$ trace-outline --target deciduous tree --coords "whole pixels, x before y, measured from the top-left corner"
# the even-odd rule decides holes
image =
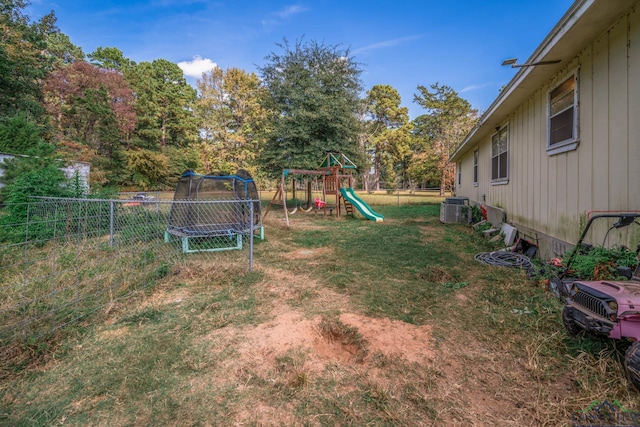
[[[64,138],[69,138],[95,147],[100,150],[102,143],[98,137],[99,127],[111,126],[116,128],[119,139],[127,142],[136,124],[136,118],[134,108],[134,94],[121,74],[114,71],[98,68],[84,61],[78,61],[50,74],[44,84],[47,109],[51,115],[53,122]]]
[[[419,132],[423,137],[431,153],[437,160],[436,166],[440,176],[440,196],[444,195],[446,190],[453,188],[455,180],[455,167],[449,163],[450,156],[475,124],[477,120],[477,110],[472,108],[469,102],[459,96],[457,92],[448,86],[437,83],[430,85],[430,89],[424,86],[418,86],[419,94],[414,94],[414,101],[427,110],[427,114],[420,116],[417,122],[420,126]]]
[[[265,92],[257,75],[253,73],[249,74],[240,69],[232,68],[225,71],[217,67],[202,76],[197,82],[199,97],[195,107],[204,136],[203,147],[203,160],[207,171],[219,171],[234,172],[240,168],[248,170],[255,176],[257,170],[256,160],[262,147],[263,132],[266,116],[266,111],[260,102]]]
[[[134,95],[121,74],[117,71],[101,69],[83,61],[77,61],[50,74],[44,83],[46,107],[51,115],[52,122],[58,131],[61,153],[76,159],[92,162],[92,183],[109,184],[117,184],[123,164],[121,151],[126,149],[136,124],[136,117],[134,109]]]
[[[26,113],[33,121],[40,122],[43,112],[40,82],[46,75],[51,67],[51,62],[46,55],[47,35],[55,31],[55,16],[51,13],[33,24],[23,12],[27,2],[23,0],[0,0],[0,117],[10,117],[19,112]]]
[[[278,175],[282,169],[292,167],[310,169],[315,169],[326,150],[342,152],[355,162],[360,163],[361,157],[358,141],[360,123],[357,116],[361,83],[360,79],[361,69],[349,52],[336,46],[328,46],[315,42],[298,41],[292,46],[285,40],[280,46],[282,53],[272,53],[266,57],[267,64],[260,69],[263,83],[267,91],[266,105],[269,114],[265,146],[261,156],[262,164],[272,176]]]
[[[390,184],[397,184],[398,172],[403,172],[410,154],[411,133],[412,125],[409,121],[407,108],[400,106],[401,98],[396,89],[388,85],[375,85],[367,92],[366,103],[366,113],[367,149],[373,156],[374,182],[374,188],[379,190],[381,177],[387,184],[387,188],[391,188]]]

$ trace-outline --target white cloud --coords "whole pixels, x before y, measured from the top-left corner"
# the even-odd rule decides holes
[[[210,72],[212,69],[217,68],[217,64],[210,59],[198,56],[194,56],[193,61],[182,61],[177,64],[183,71],[186,76],[191,77],[197,78],[201,78],[203,73]]]
[[[309,8],[297,5],[292,5],[286,7],[282,10],[270,13],[269,17],[265,18],[261,22],[264,28],[268,30],[272,27],[279,25],[294,15],[305,12],[309,11]]]
[[[419,34],[414,36],[410,36],[388,40],[368,45],[356,49],[351,53],[356,54],[361,53],[373,50],[378,49],[386,48],[396,46],[404,43],[422,38]]]
[[[493,83],[482,83],[484,84],[479,84],[466,86],[466,87],[459,91],[459,93],[463,93],[476,90],[482,89],[486,87],[492,86],[495,84]]]
[[[278,12],[276,12],[272,13],[276,16],[280,17],[282,19],[286,19],[293,15],[307,11],[308,9],[301,6],[295,5],[291,5],[293,6],[289,6],[282,10]]]

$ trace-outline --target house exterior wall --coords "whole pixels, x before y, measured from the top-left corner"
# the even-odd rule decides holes
[[[468,197],[473,201],[503,208],[507,214],[507,221],[521,227],[541,239],[541,252],[548,257],[561,254],[567,247],[576,242],[585,223],[588,212],[608,210],[640,210],[640,11],[632,9],[578,54],[558,73],[515,110],[500,126],[509,126],[509,151],[508,184],[491,185],[491,135],[469,150],[461,159],[462,179],[456,194]],[[576,70],[578,74],[578,130],[579,144],[575,150],[553,155],[547,154],[547,93]],[[478,184],[473,184],[473,151],[479,149]]]

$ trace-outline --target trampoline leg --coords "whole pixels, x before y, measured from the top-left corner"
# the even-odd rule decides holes
[[[164,235],[164,239],[165,243],[171,242],[170,241],[170,235],[168,231],[166,230],[165,229]]]
[[[181,239],[181,244],[183,253],[210,252],[216,252],[230,250],[241,250],[243,247],[243,234],[238,232],[235,236],[236,242],[234,247],[232,243],[230,246],[222,247],[207,249],[190,249],[189,241],[190,237],[184,236],[180,237]],[[171,233],[165,232],[165,241],[169,242],[171,237]],[[233,234],[228,238],[233,240]]]
[[[264,240],[264,228],[262,225],[260,228],[260,240]]]

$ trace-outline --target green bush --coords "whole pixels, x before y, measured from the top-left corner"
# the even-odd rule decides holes
[[[479,206],[477,205],[473,205],[471,206],[472,212],[472,223],[477,223],[483,220],[483,218],[481,210]]]
[[[633,269],[638,264],[636,253],[622,247],[606,248],[600,247],[593,247],[581,252],[577,253],[571,265],[571,274],[581,279],[588,280],[600,280],[613,279],[617,277],[617,267],[629,267]],[[567,258],[571,255],[568,253]]]
[[[0,241],[15,243],[27,241],[41,241],[51,238],[56,229],[50,226],[52,218],[47,218],[47,222],[41,221],[34,218],[34,213],[29,211],[29,202],[33,201],[29,196],[71,197],[75,195],[77,189],[72,180],[67,179],[63,172],[59,168],[60,164],[52,159],[32,158],[16,158],[7,163],[7,172],[15,176],[2,190],[2,199],[5,205],[0,216]],[[30,224],[26,225],[29,219]]]

